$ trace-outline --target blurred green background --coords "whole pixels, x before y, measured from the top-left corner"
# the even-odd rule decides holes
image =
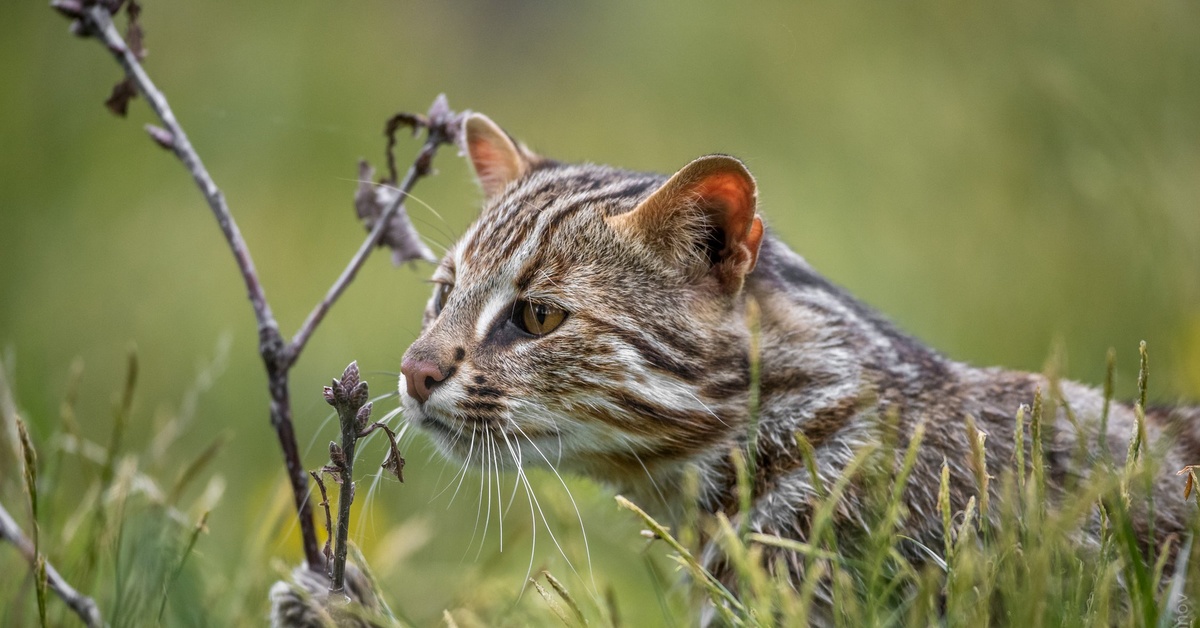
[[[668,172],[709,151],[740,155],[758,177],[762,209],[772,228],[820,270],[939,350],[973,364],[1039,370],[1056,342],[1067,350],[1069,377],[1099,384],[1108,347],[1118,349],[1119,393],[1132,394],[1138,341],[1148,340],[1152,358],[1151,397],[1163,402],[1200,398],[1200,8],[1192,2],[1066,1],[849,3],[513,2],[148,2],[143,17],[151,72],[231,203],[285,333],[290,336],[362,240],[351,204],[359,156],[382,166],[382,122],[396,110],[422,110],[442,91],[454,107],[483,111],[545,155]],[[297,536],[287,525],[282,465],[270,426],[252,316],[230,255],[205,204],[178,163],[147,139],[140,126],[151,120],[143,100],[134,100],[129,121],[115,118],[101,105],[120,71],[98,44],[68,36],[65,22],[39,1],[7,4],[0,50],[0,338],[14,374],[16,397],[46,453],[59,426],[59,407],[74,357],[85,363],[77,411],[85,437],[106,443],[127,348],[135,343],[143,369],[125,451],[141,453],[180,406],[224,334],[232,339],[227,361],[171,455],[155,472],[169,484],[182,466],[222,432],[232,437],[208,475],[221,475],[225,488],[192,564],[208,576],[202,608],[210,623],[261,622],[274,566],[299,557]],[[419,438],[408,446],[407,484],[380,482],[357,536],[395,607],[420,624],[437,623],[444,608],[470,607],[489,623],[521,623],[513,603],[530,560],[533,530],[523,495],[505,519],[502,553],[494,517],[482,550],[475,527],[480,479],[470,475],[454,504],[442,490],[453,473]],[[383,253],[373,258],[318,332],[292,376],[296,425],[309,467],[319,466],[334,432],[319,387],[356,358],[376,395],[394,389],[400,357],[418,330],[430,266],[392,268]],[[611,586],[628,625],[670,624],[683,603],[669,561],[643,550],[637,525],[600,486],[570,482],[583,511],[598,590]],[[433,243],[446,244],[474,219],[480,196],[464,163],[447,149],[414,194],[445,217],[410,203],[418,229]],[[592,587],[578,521],[556,478],[534,473],[547,518],[581,580],[539,524],[534,568],[548,567],[577,592]],[[16,552],[0,547],[0,609],[29,600]],[[0,498],[22,515],[15,465],[7,464]],[[56,485],[60,500],[79,500],[87,486]],[[416,150],[412,141],[398,148],[402,163]],[[205,483],[198,481],[181,503],[192,503]],[[541,604],[528,590],[521,605]]]

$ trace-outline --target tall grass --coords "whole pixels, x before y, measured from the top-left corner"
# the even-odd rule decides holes
[[[986,439],[969,416],[964,424],[971,450],[965,453],[978,491],[960,511],[953,508],[949,496],[949,465],[942,465],[938,506],[943,526],[943,543],[935,548],[921,545],[904,533],[904,492],[909,482],[930,480],[911,476],[926,426],[920,424],[909,436],[903,456],[897,455],[894,416],[879,419],[879,438],[863,446],[815,504],[811,528],[803,541],[741,531],[722,515],[708,525],[708,533],[719,544],[737,572],[737,589],[721,590],[690,552],[677,549],[676,557],[693,575],[693,585],[730,626],[804,626],[814,621],[846,626],[936,625],[1093,626],[1101,625],[1152,626],[1194,625],[1199,565],[1191,533],[1186,539],[1168,538],[1156,545],[1136,535],[1132,515],[1135,510],[1154,511],[1149,482],[1164,470],[1146,441],[1144,404],[1148,364],[1143,342],[1134,427],[1125,464],[1116,465],[1106,451],[1092,461],[1091,473],[1062,492],[1050,490],[1045,476],[1042,444],[1045,419],[1062,400],[1038,393],[1032,407],[1021,407],[1016,414],[1016,456],[1001,469],[986,468]],[[849,486],[870,496],[859,515],[871,525],[868,533],[852,543],[840,542],[832,527],[832,514]],[[786,569],[758,559],[766,546],[795,552],[803,577],[798,585],[782,577]],[[680,544],[663,527],[620,497],[618,503],[634,512],[674,549]],[[989,501],[987,489],[992,481],[999,481],[999,500]],[[1172,573],[1165,572],[1172,545],[1179,546]],[[1026,432],[1031,437],[1029,466],[1024,459]],[[824,605],[813,592],[820,588],[832,603]],[[1107,409],[1113,386],[1105,385]]]
[[[704,613],[729,626],[805,626],[815,622],[844,626],[1083,626],[1114,625],[1154,627],[1194,624],[1200,566],[1192,534],[1148,545],[1135,531],[1132,512],[1154,509],[1146,490],[1152,477],[1165,472],[1145,437],[1144,396],[1149,363],[1143,346],[1136,406],[1137,426],[1130,432],[1126,464],[1117,464],[1105,450],[1094,456],[1089,475],[1062,490],[1052,490],[1042,469],[1046,419],[1062,404],[1057,381],[1015,413],[1017,455],[1010,461],[989,464],[987,439],[970,416],[962,424],[970,448],[963,452],[977,492],[956,509],[949,498],[949,464],[942,466],[940,477],[914,477],[914,469],[928,426],[922,423],[904,434],[894,413],[874,418],[877,437],[859,448],[837,476],[818,475],[811,446],[800,434],[796,442],[815,489],[810,528],[801,540],[753,532],[743,515],[753,509],[748,456],[735,451],[742,513],[733,518],[686,515],[680,528],[670,529],[637,504],[619,495],[616,503],[645,528],[651,552],[637,559],[630,540],[629,560],[642,560],[655,575],[665,625],[694,625]],[[80,590],[96,598],[111,625],[256,625],[265,619],[265,588],[290,567],[270,557],[289,512],[285,493],[265,510],[258,529],[248,528],[245,568],[234,574],[214,573],[206,558],[205,521],[219,499],[221,434],[208,449],[167,456],[174,443],[122,432],[135,408],[136,362],[131,357],[116,402],[107,446],[81,439],[69,394],[57,432],[40,440],[35,477],[4,475],[0,495],[14,506],[36,491],[39,548]],[[598,588],[559,578],[546,567],[525,584],[465,565],[461,601],[433,621],[455,626],[524,625],[623,626],[623,600],[598,572]],[[56,598],[38,600],[38,577],[4,575],[13,586],[0,587],[0,616],[6,625],[33,624],[44,611],[48,625],[70,624],[74,620]],[[907,534],[905,493],[914,482],[938,483],[942,542],[926,546]],[[737,573],[729,587],[704,568],[697,543],[709,538]],[[850,536],[837,525],[836,513],[849,492],[864,496],[858,517],[867,527]],[[404,618],[404,591],[378,592]],[[167,417],[161,432],[179,434],[186,427]],[[663,570],[657,556],[664,554],[677,571]],[[795,554],[791,566],[778,559],[781,550]],[[1189,468],[1180,479],[1180,491],[1193,477]],[[355,548],[356,563],[365,566],[368,558]]]

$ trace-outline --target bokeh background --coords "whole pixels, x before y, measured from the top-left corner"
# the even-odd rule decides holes
[[[759,179],[762,209],[773,229],[830,277],[941,351],[970,363],[1039,370],[1056,344],[1065,350],[1069,377],[1099,384],[1108,347],[1118,350],[1118,393],[1132,395],[1139,340],[1148,341],[1152,358],[1151,397],[1161,403],[1200,398],[1200,7],[1183,1],[813,3],[551,2],[148,2],[144,14],[150,69],[232,205],[285,333],[292,333],[362,240],[351,206],[358,157],[382,164],[382,123],[394,110],[422,110],[442,91],[454,107],[483,111],[545,155],[669,172],[704,152],[740,155]],[[216,503],[186,576],[194,603],[172,601],[171,623],[262,623],[270,580],[299,556],[255,343],[254,322],[228,250],[187,174],[140,130],[151,119],[143,101],[134,100],[129,120],[116,119],[101,105],[120,72],[98,44],[69,37],[65,22],[39,1],[6,4],[0,54],[0,334],[18,405],[50,462],[72,361],[83,360],[76,412],[85,438],[107,443],[127,350],[135,344],[142,371],[123,451],[169,487],[183,466],[221,435],[229,442],[179,502],[189,517]],[[536,534],[522,494],[504,520],[502,553],[494,514],[486,538],[475,531],[480,478],[472,474],[453,503],[443,489],[454,473],[419,438],[408,443],[407,483],[379,482],[356,535],[395,608],[419,625],[437,624],[443,609],[467,608],[487,624],[557,621],[521,582],[529,564],[553,571],[589,605],[610,589],[628,625],[670,625],[685,615],[672,564],[637,535],[638,525],[602,487],[571,479],[592,556],[589,570],[579,522],[557,478],[531,473],[561,554],[538,517]],[[319,387],[356,358],[376,394],[394,389],[400,357],[418,330],[430,265],[393,268],[383,253],[373,258],[318,332],[292,377],[296,425],[309,467],[319,467],[334,431]],[[436,250],[462,232],[476,214],[480,196],[463,161],[445,150],[408,211]],[[0,616],[30,618],[28,581],[12,548],[0,547]],[[89,475],[66,455],[54,487],[62,519],[87,498]],[[167,455],[150,453],[157,430],[190,410],[192,419]],[[24,521],[16,464],[4,457],[2,499]],[[97,576],[83,585],[110,609],[112,584]],[[75,557],[66,546],[50,553],[70,573]],[[415,142],[399,146],[402,163],[416,149]]]

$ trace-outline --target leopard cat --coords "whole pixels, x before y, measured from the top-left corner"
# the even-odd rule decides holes
[[[699,157],[670,177],[591,164],[563,163],[537,155],[484,116],[475,113],[464,122],[464,146],[486,197],[481,214],[439,263],[420,335],[403,356],[400,386],[405,416],[430,435],[446,455],[465,464],[555,464],[609,484],[670,521],[689,513],[725,514],[751,531],[804,540],[818,491],[795,434],[811,443],[817,477],[832,486],[862,444],[880,439],[879,416],[891,417],[903,449],[921,422],[925,433],[903,499],[907,509],[902,532],[917,542],[900,548],[917,564],[928,558],[919,547],[940,548],[944,529],[937,505],[942,462],[948,463],[950,506],[959,513],[979,490],[969,462],[968,415],[986,436],[986,467],[992,471],[1014,464],[1016,413],[1053,385],[1045,376],[955,362],[904,333],[821,275],[767,230],[758,212],[755,180],[742,162],[725,154]],[[1091,387],[1063,380],[1053,386],[1063,402],[1045,419],[1044,472],[1051,493],[1090,473],[1077,454],[1106,445],[1120,465],[1137,421],[1133,405],[1113,402],[1104,435],[1098,432],[1105,395]],[[1145,441],[1161,451],[1161,470],[1153,481],[1156,540],[1187,533],[1194,506],[1185,501],[1175,470],[1200,460],[1200,408],[1148,410]],[[740,513],[734,453],[754,444],[750,511]],[[759,364],[757,413],[751,414],[751,309],[757,312]],[[862,496],[850,490],[836,514],[842,528],[861,527]],[[701,554],[708,569],[731,588],[735,577],[711,541]],[[765,559],[799,581],[801,560],[791,553],[768,548]],[[1151,528],[1146,512],[1132,517],[1143,540]],[[1033,436],[1025,426],[1026,465]],[[999,482],[991,482],[990,497],[998,500]]]

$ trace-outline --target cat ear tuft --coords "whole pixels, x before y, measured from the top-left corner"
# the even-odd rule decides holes
[[[539,158],[514,140],[492,120],[483,114],[473,113],[464,121],[464,133],[466,149],[478,180],[486,196],[490,198],[503,191],[506,186],[529,172]]]
[[[726,155],[709,155],[697,159],[685,166],[632,211],[612,217],[608,221],[619,233],[639,240],[647,246],[674,259],[677,263],[702,268],[716,277],[725,291],[732,294],[740,291],[745,277],[754,269],[764,232],[762,220],[757,214],[757,190],[754,178],[740,160]]]

